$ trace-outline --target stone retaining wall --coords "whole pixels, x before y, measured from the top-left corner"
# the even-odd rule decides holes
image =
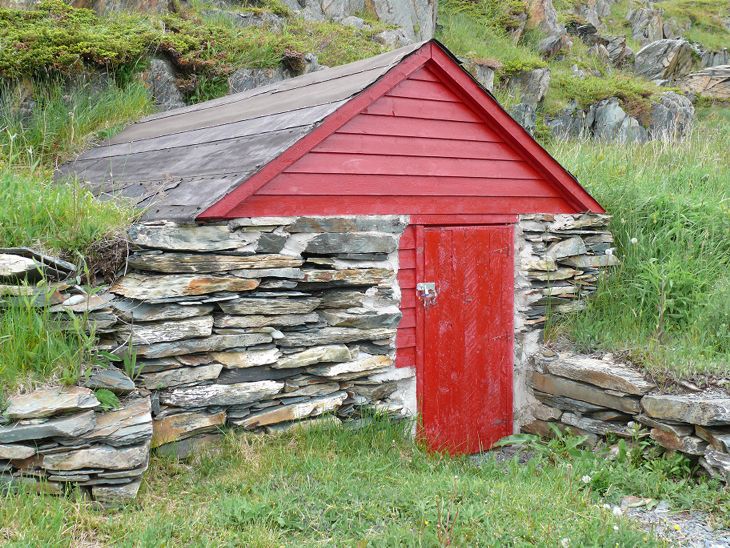
[[[534,370],[530,373],[528,382],[536,400],[531,410],[534,420],[523,427],[522,431],[549,437],[551,424],[563,430],[585,436],[587,445],[595,446],[601,438],[609,435],[622,438],[648,435],[659,445],[669,450],[678,451],[698,460],[711,476],[727,481],[730,477],[730,395],[720,389],[671,394],[663,393],[634,366],[618,362],[609,354],[600,359],[567,353],[559,354],[546,350],[534,358]]]
[[[37,486],[57,492],[74,483],[102,502],[124,500],[135,496],[150,448],[183,456],[196,446],[215,439],[224,425],[250,430],[277,431],[325,414],[332,421],[360,417],[365,409],[381,410],[399,418],[416,414],[414,368],[395,368],[395,339],[401,296],[397,281],[399,239],[409,219],[402,216],[340,218],[259,218],[196,226],[159,223],[138,224],[129,231],[130,251],[124,275],[110,288],[89,294],[73,283],[73,265],[29,252],[11,261],[14,276],[32,280],[39,269],[53,290],[48,292],[29,286],[1,286],[4,295],[36,294],[39,303],[51,304],[53,313],[83,315],[100,338],[99,348],[127,358],[126,367],[87,368],[78,388],[42,390],[14,397],[0,425],[0,477],[5,484],[48,480]],[[540,330],[550,310],[557,312],[579,308],[582,297],[594,292],[600,269],[617,263],[606,226],[610,218],[600,215],[524,215],[516,229],[515,428],[533,418],[525,383],[531,356],[539,350]],[[113,391],[122,399],[122,408],[104,413],[93,391],[103,388]]]

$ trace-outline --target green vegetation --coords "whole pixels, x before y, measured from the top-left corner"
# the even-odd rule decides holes
[[[727,47],[730,43],[730,29],[727,24],[727,18],[730,11],[730,0],[658,0],[656,6],[664,11],[665,20],[670,19],[678,23],[683,36],[691,42],[696,42],[711,50],[720,50]]]
[[[643,365],[660,378],[695,378],[704,375],[726,376],[730,358],[730,165],[725,145],[730,137],[730,108],[701,112],[701,121],[692,138],[683,143],[668,144],[655,142],[633,146],[578,142],[558,143],[549,147],[556,156],[614,216],[611,227],[622,264],[602,284],[596,296],[589,301],[587,309],[558,326],[558,332],[566,332],[582,347],[628,352],[634,361]]]
[[[227,76],[239,67],[274,67],[284,59],[310,52],[317,54],[321,63],[328,65],[342,64],[382,52],[383,47],[370,38],[384,29],[384,25],[376,24],[366,31],[327,22],[313,22],[294,17],[286,19],[281,29],[259,26],[239,27],[228,18],[205,13],[212,11],[205,5],[162,16],[118,14],[100,17],[90,10],[73,8],[60,0],[44,0],[33,10],[0,9],[0,67],[0,76],[11,78],[38,77],[75,74],[89,67],[105,70],[119,79],[144,68],[147,56],[153,53],[169,56],[180,72],[189,100],[201,100],[224,94],[228,90],[224,85]],[[276,2],[270,9],[273,13],[288,14],[286,9]],[[263,8],[242,8],[241,11],[263,11]]]
[[[10,546],[53,544],[59,546],[87,543],[136,546],[185,545],[307,546],[324,545],[348,546],[361,545],[394,546],[559,545],[564,538],[572,546],[601,545],[659,545],[655,540],[632,523],[602,508],[595,491],[580,481],[584,467],[571,467],[565,462],[553,463],[546,454],[523,466],[514,461],[499,463],[488,459],[479,467],[469,460],[428,453],[405,436],[403,426],[380,420],[360,430],[332,427],[321,427],[272,436],[226,434],[222,449],[198,456],[191,465],[155,456],[136,503],[115,512],[101,512],[83,500],[11,494],[0,500],[0,534]],[[592,467],[604,464],[593,456]]]
[[[82,364],[87,363],[94,347],[94,334],[88,330],[84,320],[73,315],[60,319],[51,314],[48,308],[35,306],[36,300],[45,301],[46,295],[42,286],[34,296],[4,297],[5,302],[0,317],[0,378],[2,382],[0,389],[0,403],[4,392],[9,393],[19,386],[55,379],[64,384],[71,384],[78,380]],[[53,292],[49,288],[48,295]]]

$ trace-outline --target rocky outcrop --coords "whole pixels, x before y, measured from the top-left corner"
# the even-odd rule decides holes
[[[526,24],[526,28],[531,29],[536,29],[548,36],[559,35],[566,33],[565,27],[559,22],[557,13],[553,5],[552,0],[530,0],[528,3],[528,15]]]
[[[636,73],[651,80],[667,81],[671,82],[677,80],[691,72],[698,62],[697,55],[694,49],[687,41],[680,39],[664,39],[647,44],[636,53],[634,67]]]
[[[555,136],[560,139],[577,138],[593,138],[601,141],[626,143],[637,142],[645,142],[649,137],[647,131],[636,118],[632,117],[623,110],[618,99],[614,97],[596,103],[584,111],[574,104],[558,115],[546,120],[546,125]]]
[[[690,74],[680,82],[680,87],[685,91],[689,93],[695,93],[713,99],[726,101],[730,100],[730,65],[721,65],[707,68],[695,73]]]
[[[689,98],[670,91],[662,94],[658,102],[652,106],[649,130],[649,139],[669,141],[681,140],[689,135],[693,127],[695,116],[695,109]]]
[[[626,17],[631,26],[633,39],[643,45],[660,40],[664,38],[664,23],[662,10],[649,5],[634,9],[630,9]]]
[[[550,425],[585,437],[585,442],[593,446],[604,436],[632,437],[649,437],[657,444],[668,450],[681,452],[696,458],[711,475],[725,481],[730,479],[730,395],[723,393],[664,394],[658,391],[656,386],[632,365],[619,362],[608,354],[601,359],[569,353],[558,354],[545,349],[536,359],[528,381],[535,399],[532,408],[533,420],[523,427],[523,431],[540,435],[551,435]]]
[[[331,20],[340,21],[367,11],[384,23],[395,26],[401,29],[408,40],[412,42],[431,38],[435,33],[437,0],[288,0],[284,0],[284,4],[294,12],[307,19],[314,20]]]
[[[182,94],[177,86],[175,73],[172,64],[166,59],[155,58],[151,59],[149,68],[140,75],[143,82],[147,87],[158,110],[165,111],[185,106],[185,102]]]
[[[712,67],[730,64],[730,51],[726,49],[715,51],[705,51],[701,53],[701,65],[704,67]]]
[[[510,75],[507,84],[508,88],[513,95],[519,96],[520,102],[530,105],[535,106],[542,101],[546,94],[550,84],[550,70],[546,68],[533,69],[533,70],[519,72]]]
[[[228,79],[229,89],[229,93],[236,93],[275,83],[290,78],[316,71],[325,68],[318,64],[317,57],[313,54],[309,53],[302,56],[300,61],[295,68],[282,64],[274,68],[241,68],[232,73]]]

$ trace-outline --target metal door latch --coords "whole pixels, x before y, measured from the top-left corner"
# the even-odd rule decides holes
[[[423,301],[425,306],[428,306],[434,304],[437,296],[436,286],[435,282],[422,282],[416,284],[416,291],[419,298]]]

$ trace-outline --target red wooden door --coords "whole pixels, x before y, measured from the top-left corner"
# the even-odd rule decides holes
[[[513,239],[511,226],[488,227],[440,227],[424,229],[424,264],[422,281],[435,283],[436,296],[422,298],[423,330],[421,350],[423,354],[421,401],[423,432],[429,448],[453,453],[473,453],[490,448],[497,440],[512,433],[513,303]]]

